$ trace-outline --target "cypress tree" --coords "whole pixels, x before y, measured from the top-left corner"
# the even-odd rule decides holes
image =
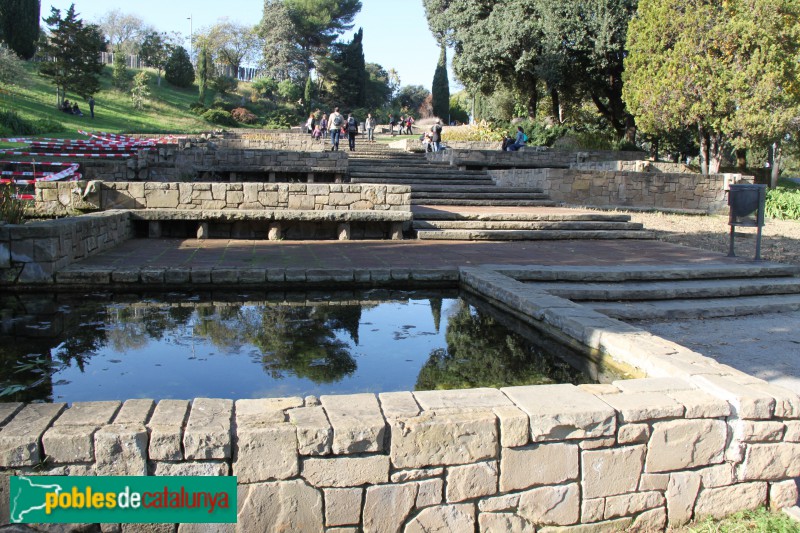
[[[444,42],[442,42],[440,55],[434,75],[432,86],[432,98],[433,112],[435,116],[447,121],[449,116],[449,102],[450,96],[447,69],[446,47]]]
[[[198,58],[197,74],[199,91],[198,92],[198,100],[201,105],[205,106],[206,92],[206,88],[208,76],[209,61],[207,46],[204,43],[200,51]]]
[[[40,0],[1,0],[0,5],[0,39],[6,42],[15,53],[25,60],[31,59],[36,51],[36,44],[39,37],[40,28],[39,24],[40,14]]]
[[[314,96],[314,84],[309,73],[306,79],[303,101],[305,108],[306,113],[310,112],[312,108],[312,104]]]

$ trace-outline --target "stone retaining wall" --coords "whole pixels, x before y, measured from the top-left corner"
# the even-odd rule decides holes
[[[36,186],[36,211],[44,213],[59,214],[83,210],[134,209],[174,209],[197,210],[241,209],[348,210],[410,211],[410,190],[408,186],[369,184],[212,183],[73,182],[69,183],[51,182],[38,182]]]
[[[629,161],[641,160],[643,152],[609,151],[605,150],[583,151],[564,151],[543,147],[537,147],[527,146],[515,152],[503,152],[498,149],[492,150],[458,149],[448,143],[448,149],[435,153],[425,154],[429,161],[446,162],[453,166],[465,167],[469,166],[519,168],[567,168],[576,163],[607,161]]]
[[[128,214],[124,212],[110,211],[66,219],[35,222],[18,225],[0,224],[0,284],[52,283],[56,271],[79,260],[112,248],[132,237],[132,227]]]
[[[722,211],[727,207],[726,191],[731,183],[752,182],[752,177],[735,174],[722,174],[712,175],[641,172],[599,172],[591,170],[565,169],[516,169],[512,170],[488,170],[498,186],[539,188],[554,201],[568,204],[600,207],[613,206],[650,209],[668,209],[700,211],[710,213]]]
[[[676,174],[693,174],[697,175],[698,173],[690,167],[682,163],[675,163],[656,161],[638,160],[636,161],[604,161],[580,163],[572,164],[570,168],[577,170],[586,170],[610,172],[616,171],[635,172],[656,172]]]

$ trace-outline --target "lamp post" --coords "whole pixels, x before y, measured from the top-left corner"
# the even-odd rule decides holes
[[[186,19],[190,21],[190,37],[189,41],[190,49],[190,61],[193,51],[192,47],[193,43],[193,15],[189,14],[191,16]]]

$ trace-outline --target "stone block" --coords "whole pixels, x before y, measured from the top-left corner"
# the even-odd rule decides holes
[[[44,453],[51,462],[58,464],[81,463],[89,463],[94,461],[94,433],[98,427],[94,426],[85,426],[66,425],[62,426],[53,426],[45,432],[42,438]]]
[[[189,402],[185,400],[161,400],[156,406],[148,424],[150,434],[149,451],[150,460],[178,461],[183,459],[182,442],[184,425],[189,409]]]
[[[800,418],[800,397],[794,392],[779,386],[766,383],[755,383],[750,385],[751,388],[758,392],[772,396],[776,401],[775,405],[774,416],[779,418],[792,419]]]
[[[739,422],[735,426],[735,434],[738,439],[744,442],[778,442],[782,440],[786,427],[782,422],[768,421],[758,421],[744,420]]]
[[[789,442],[800,442],[800,422],[796,421],[785,421],[786,430],[784,436],[784,441]]]
[[[798,491],[798,484],[797,480],[787,480],[769,484],[769,502],[770,508],[774,511],[794,507],[800,500],[800,495]]]
[[[582,466],[581,470],[582,476],[583,497],[588,498],[594,498],[624,494],[636,491],[643,469],[646,447],[640,445],[606,450],[586,451],[581,454]]]
[[[481,499],[478,503],[478,507],[481,512],[490,512],[513,511],[517,509],[519,503],[520,493],[515,494],[510,494]]]
[[[6,425],[13,417],[17,413],[23,408],[24,404],[20,402],[8,402],[6,403],[0,403],[0,428]]]
[[[554,443],[535,445],[526,448],[510,449],[504,448],[501,453],[500,474],[500,492],[507,492],[542,485],[553,485],[577,479],[578,471],[579,449],[577,445],[571,444]]]
[[[371,456],[359,457],[307,458],[302,461],[302,470],[301,475],[312,485],[318,487],[338,487],[342,488],[370,484],[388,483],[389,479],[389,472],[390,466],[388,457],[381,455],[373,455]]]
[[[654,491],[648,492],[638,492],[631,494],[607,497],[605,503],[604,519],[607,520],[620,517],[630,516],[665,505],[665,498],[660,492]]]
[[[179,462],[170,462],[152,461],[150,469],[150,475],[157,476],[226,476],[230,475],[230,467],[228,463],[224,461]]]
[[[356,394],[352,395],[321,396],[320,400],[324,409],[333,428],[333,439],[332,450],[334,454],[346,454],[382,451],[384,438],[386,430],[386,423],[381,412],[377,399],[374,394]]]
[[[479,533],[506,533],[510,532],[519,533],[535,533],[537,528],[522,518],[512,513],[480,513],[478,519]]]
[[[249,428],[268,427],[280,423],[285,422],[287,418],[285,411],[303,407],[304,401],[302,397],[297,396],[293,397],[249,399],[237,400],[235,405],[236,409],[236,422],[238,428]]]
[[[694,381],[706,391],[727,401],[732,407],[739,419],[770,419],[774,412],[776,401],[774,397],[748,385],[739,383],[726,376],[709,375],[693,376]]]
[[[741,483],[725,487],[706,489],[701,490],[695,505],[694,516],[698,519],[710,516],[719,519],[742,510],[753,510],[767,504],[767,482],[754,482],[752,483]]]
[[[646,443],[650,436],[650,426],[646,424],[624,424],[619,427],[617,438],[617,442],[620,444],[633,444]]]
[[[473,412],[436,414],[424,413],[416,417],[391,420],[391,460],[394,467],[399,469],[446,465],[469,464],[484,460],[497,458],[499,439],[497,431],[495,414],[477,411]]]
[[[417,416],[420,412],[420,408],[411,392],[407,391],[400,392],[380,393],[378,396],[383,414],[387,419],[391,418],[412,417]]]
[[[113,421],[114,424],[125,425],[135,424],[144,425],[148,420],[155,407],[155,401],[148,399],[131,399],[125,401]]]
[[[614,435],[616,428],[616,411],[596,396],[586,393],[573,385],[565,384],[563,385],[549,385],[510,387],[501,389],[514,403],[529,415],[531,428],[531,435],[534,442],[591,438]]]
[[[605,498],[597,498],[595,499],[584,499],[581,504],[581,523],[587,523],[598,522],[603,520],[605,509]]]
[[[64,411],[54,423],[53,426],[91,426],[98,427],[110,423],[117,411],[121,407],[121,402],[117,401],[103,401],[101,402],[76,402],[71,407]]]
[[[97,475],[130,476],[142,476],[147,475],[148,432],[143,425],[124,426],[120,425],[110,425],[99,429],[94,435],[94,442],[95,464]]]
[[[366,489],[363,513],[363,527],[364,533],[370,533],[374,532],[389,533],[398,532],[402,530],[403,525],[413,509],[415,504],[417,493],[417,486],[414,482],[409,484],[372,486]]]
[[[590,439],[579,441],[578,444],[581,450],[593,450],[597,449],[614,447],[617,442],[613,437],[607,437],[609,438]]]
[[[670,474],[653,474],[643,473],[640,480],[639,487],[639,491],[649,491],[653,490],[666,491],[667,489],[670,478]]]
[[[333,431],[322,407],[316,406],[292,409],[288,411],[291,424],[296,428],[298,453],[302,455],[326,455],[331,453]]]
[[[475,514],[475,507],[471,504],[456,504],[454,505],[444,505],[425,508],[410,521],[404,530],[404,533],[454,532],[470,532],[475,530],[476,521]]]
[[[723,463],[723,464],[711,466],[709,467],[697,470],[697,473],[701,475],[702,485],[705,488],[716,488],[731,485],[735,482],[734,473],[734,466],[730,463]]]
[[[666,393],[672,398],[685,407],[684,418],[719,418],[731,416],[731,407],[729,403],[723,399],[699,390],[693,390],[691,391],[671,391]]]
[[[635,519],[631,528],[634,531],[662,531],[666,528],[667,522],[667,510],[663,507],[659,507],[644,512],[638,515]]]
[[[705,466],[723,462],[727,439],[727,426],[724,421],[707,419],[696,419],[660,422],[653,425],[652,434],[649,441],[647,459],[645,467],[647,472],[664,472]]]
[[[566,526],[578,523],[580,519],[580,489],[577,483],[565,485],[540,487],[523,492],[520,496],[518,511],[518,515],[535,525],[553,525]]]
[[[324,489],[325,513],[325,526],[359,525],[361,518],[361,512],[363,496],[363,489],[359,488],[343,488],[339,489]]]
[[[179,204],[179,192],[176,188],[175,190],[147,190],[145,193],[145,208],[149,209],[160,208],[177,208]]]
[[[669,481],[666,492],[666,501],[670,527],[681,527],[691,520],[696,500],[700,487],[702,479],[701,475],[696,472],[675,472],[669,475]]]
[[[453,503],[496,494],[498,489],[498,469],[497,462],[493,461],[447,468],[446,478],[447,486],[446,499],[448,503]]]
[[[297,434],[294,426],[287,423],[280,423],[267,427],[246,427],[237,429],[237,447],[233,470],[238,479],[238,483],[254,483],[266,481],[288,479],[295,476],[299,473],[299,464],[297,448]]]
[[[291,531],[311,531],[315,532],[323,530],[323,502],[321,493],[301,480],[285,481],[244,485],[240,484],[238,488],[238,516],[237,533],[255,533]]]
[[[21,410],[0,431],[0,467],[16,467],[38,464],[43,458],[39,445],[42,436],[55,419],[65,408],[67,404],[61,403],[43,404],[28,404]]]
[[[739,466],[737,478],[743,481],[763,480],[772,481],[779,481],[787,478],[800,477],[800,443],[770,443],[768,444],[751,444],[747,446],[743,463]]]
[[[497,389],[485,388],[478,388],[474,389],[414,391],[414,397],[424,411],[454,409],[462,410],[467,409],[489,409],[502,406],[513,407],[513,403]]]
[[[198,398],[193,401],[183,438],[185,456],[187,460],[210,459],[229,459],[231,455],[231,422],[233,411],[233,400]]]
[[[530,428],[528,415],[518,408],[514,406],[500,406],[493,409],[500,422],[500,433],[501,447],[508,448],[524,446],[530,442]]]
[[[685,379],[668,377],[659,377],[655,378],[645,378],[626,380],[618,380],[611,383],[620,390],[625,393],[661,392],[665,393],[679,391],[697,390],[695,386]]]
[[[417,509],[441,504],[443,502],[444,480],[437,478],[432,479],[428,479],[417,482],[418,489],[415,505]]]
[[[442,476],[444,472],[444,468],[439,467],[437,468],[406,470],[395,472],[391,475],[391,481],[394,483],[399,483],[409,481],[428,479]]]
[[[617,410],[620,423],[632,423],[662,419],[682,417],[685,410],[683,406],[665,394],[657,392],[635,392],[600,396],[601,399]]]

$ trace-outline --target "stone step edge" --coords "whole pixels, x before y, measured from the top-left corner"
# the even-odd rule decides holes
[[[429,221],[415,217],[412,223],[412,229],[419,230],[459,230],[463,231],[474,230],[526,230],[531,231],[554,230],[573,231],[594,230],[609,230],[613,231],[624,230],[634,231],[643,229],[642,225],[638,223],[610,221],[579,221],[563,220],[541,221],[508,221],[504,220],[486,221]]]
[[[480,240],[484,241],[503,240],[599,240],[628,239],[645,240],[654,239],[655,235],[651,232],[642,230],[591,230],[587,231],[571,230],[441,230],[435,231],[421,230],[416,232],[418,240]]]
[[[788,312],[800,310],[800,293],[791,295],[743,296],[745,297],[658,301],[658,305],[647,302],[613,304],[608,302],[581,302],[581,304],[610,317],[624,320],[673,319],[698,318],[710,318],[756,314]]]
[[[629,215],[612,215],[588,213],[560,214],[514,213],[464,213],[418,209],[412,210],[415,220],[444,221],[521,221],[595,221],[628,222],[632,219]]]

